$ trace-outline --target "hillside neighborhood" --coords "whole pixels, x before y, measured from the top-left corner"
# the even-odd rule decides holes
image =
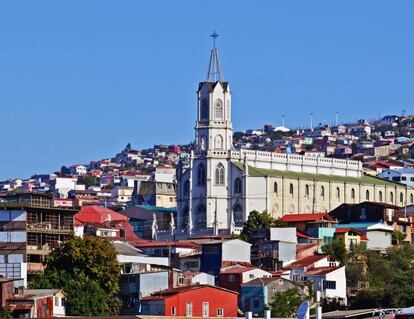
[[[329,211],[296,212],[273,216],[266,212],[251,212],[241,233],[182,236],[186,233],[177,226],[177,188],[176,171],[177,165],[187,165],[194,145],[158,145],[146,150],[134,150],[129,143],[123,150],[112,158],[92,161],[87,164],[74,164],[48,174],[36,174],[28,179],[13,179],[1,182],[0,204],[3,234],[0,240],[0,268],[2,292],[8,296],[2,300],[2,308],[15,314],[24,314],[31,317],[57,316],[65,314],[65,293],[59,286],[52,289],[31,289],[31,282],[45,270],[49,254],[73,236],[81,238],[91,236],[102,238],[112,243],[121,270],[117,295],[120,301],[119,313],[127,315],[137,315],[235,317],[250,313],[263,316],[267,309],[277,310],[273,296],[292,291],[303,300],[309,300],[312,307],[335,305],[342,310],[356,308],[364,294],[376,288],[367,276],[356,276],[354,268],[370,270],[366,259],[372,252],[385,259],[389,251],[401,245],[411,245],[413,241],[414,204],[412,196],[401,201],[396,197],[393,204],[377,201],[363,200],[359,203],[344,203]],[[325,158],[346,158],[362,160],[364,174],[412,187],[414,178],[414,139],[413,116],[386,116],[375,122],[360,121],[355,124],[293,131],[267,125],[262,129],[235,133],[234,141],[235,147]],[[267,222],[251,227],[250,222],[267,218]],[[383,306],[396,306],[391,302]]]

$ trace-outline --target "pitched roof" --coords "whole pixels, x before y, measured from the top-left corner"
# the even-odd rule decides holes
[[[342,234],[347,233],[351,231],[359,235],[361,240],[364,241],[368,241],[368,239],[364,233],[360,231],[353,228],[336,228],[335,230],[335,234],[338,233],[338,234]]]
[[[144,248],[145,247],[163,247],[168,246],[166,247],[173,246],[183,248],[191,248],[196,249],[201,247],[197,244],[192,242],[174,241],[155,241],[157,242],[151,241],[153,242],[142,242],[135,244],[135,247],[140,247]]]
[[[299,260],[296,261],[284,267],[284,269],[291,269],[307,267],[312,265],[316,262],[328,257],[327,255],[311,255],[313,256],[308,256]]]
[[[144,300],[163,299],[163,297],[170,296],[189,291],[192,291],[204,288],[209,288],[221,290],[230,293],[238,295],[238,293],[234,291],[226,289],[221,287],[208,285],[206,284],[198,284],[194,285],[184,286],[174,288],[172,289],[168,289],[153,293],[151,296],[148,296],[141,299]]]
[[[338,269],[342,267],[338,267],[334,266],[333,267],[329,266],[327,267],[321,267],[315,268],[306,272],[305,275],[325,275]]]
[[[97,206],[83,206],[80,212],[75,215],[75,218],[84,223],[94,223],[101,224],[109,221],[114,222],[124,221],[124,222],[128,221],[128,217],[109,209]]]
[[[249,271],[259,269],[257,270],[262,270],[256,267],[228,267],[230,268],[226,268],[222,270],[221,270],[220,274],[236,274],[243,273]]]
[[[291,214],[285,215],[281,218],[283,222],[307,222],[325,220],[330,221],[334,221],[334,219],[326,213],[302,213],[300,214]]]

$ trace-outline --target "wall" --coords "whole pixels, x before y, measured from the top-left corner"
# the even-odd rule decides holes
[[[368,242],[367,243],[367,249],[372,250],[379,250],[384,251],[389,247],[391,246],[392,240],[392,233],[387,231],[375,230],[368,230],[367,233]]]
[[[239,262],[250,263],[251,244],[248,243],[241,240],[236,239],[223,242],[222,247],[222,261],[235,261]]]

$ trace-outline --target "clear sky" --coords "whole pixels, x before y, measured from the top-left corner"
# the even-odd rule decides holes
[[[314,123],[334,121],[336,110],[343,121],[365,118],[378,118],[378,114],[399,113],[404,109],[409,113],[413,112],[414,42],[414,1],[327,1],[274,1],[155,1],[121,0],[21,1],[2,0],[0,8],[0,180],[53,171],[63,166],[112,156],[130,142],[137,148],[146,148],[158,143],[187,143],[192,141],[195,119],[197,82],[204,79],[211,45],[210,33],[215,30],[221,35],[217,42],[222,62],[225,80],[230,82],[233,94],[233,122],[235,130],[262,127],[265,122],[280,126],[282,113],[286,115],[286,126],[292,127],[309,125],[309,113],[314,112]]]

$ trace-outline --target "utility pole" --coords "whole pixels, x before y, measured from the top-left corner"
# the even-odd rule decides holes
[[[215,204],[214,221],[213,229],[214,235],[218,235],[218,228],[217,211],[217,195],[215,198]]]

